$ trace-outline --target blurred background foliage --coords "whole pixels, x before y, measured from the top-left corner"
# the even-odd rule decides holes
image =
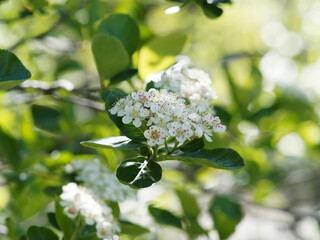
[[[320,239],[319,227],[320,211],[320,130],[319,126],[320,102],[320,2],[316,0],[234,0],[231,5],[222,5],[223,15],[217,19],[209,19],[197,4],[186,4],[177,14],[166,14],[165,10],[176,5],[181,5],[182,1],[112,0],[50,0],[46,1],[30,0],[8,0],[0,2],[0,48],[13,51],[32,73],[32,79],[8,91],[0,91],[0,239],[19,239],[30,225],[48,224],[47,215],[53,208],[53,203],[61,186],[71,180],[64,174],[64,166],[73,159],[90,159],[98,155],[114,171],[119,162],[136,155],[134,151],[104,150],[95,151],[81,146],[80,141],[118,135],[118,131],[106,114],[99,93],[99,79],[91,50],[91,41],[101,19],[114,13],[128,14],[139,24],[140,36],[140,47],[154,37],[172,34],[184,34],[189,37],[182,54],[190,56],[195,66],[202,68],[210,73],[219,98],[215,101],[217,113],[228,127],[226,133],[216,135],[212,143],[206,142],[206,148],[231,147],[239,152],[246,162],[246,168],[230,172],[175,163],[164,163],[163,181],[152,189],[138,190],[137,199],[129,199],[119,206],[126,219],[150,228],[151,232],[138,236],[122,235],[120,239],[232,239],[240,240],[297,239]],[[128,92],[130,88],[140,89],[144,83],[136,76],[128,82],[122,82],[119,86]],[[132,66],[137,69],[140,55],[136,51],[132,57]],[[138,74],[143,78],[150,72],[142,67]]]

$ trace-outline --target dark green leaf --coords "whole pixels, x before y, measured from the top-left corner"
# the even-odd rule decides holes
[[[151,205],[149,205],[148,209],[153,218],[159,223],[176,227],[182,229],[182,226],[181,219],[170,212],[164,209],[157,208]]]
[[[128,221],[122,220],[121,220],[119,221],[121,230],[121,234],[126,234],[131,236],[134,237],[141,235],[145,233],[147,233],[150,231],[146,228]]]
[[[52,226],[60,230],[62,229],[60,228],[58,223],[56,219],[55,213],[53,212],[49,212],[47,215],[49,222]]]
[[[98,27],[97,31],[109,34],[119,39],[127,51],[130,56],[137,48],[140,40],[139,28],[133,19],[130,16],[122,14],[115,14],[101,21]]]
[[[107,90],[102,93],[102,97],[106,104],[106,106],[107,112],[110,118],[114,123],[120,130],[122,134],[123,134],[129,138],[134,140],[136,141],[145,142],[146,138],[144,137],[143,133],[145,129],[140,128],[136,128],[132,123],[129,124],[125,124],[122,122],[122,118],[115,115],[112,115],[109,110],[110,110],[115,103],[115,102],[121,98],[126,96],[128,94],[126,94],[120,90],[116,89],[112,89],[114,90]]]
[[[82,145],[88,147],[96,149],[101,149],[114,148],[124,150],[128,150],[138,148],[144,146],[145,146],[145,144],[140,142],[133,141],[133,140],[125,136],[118,136],[114,137],[111,137],[94,140],[85,141],[81,142]]]
[[[0,48],[0,90],[6,90],[14,87],[18,85],[25,80],[31,77],[31,73],[27,70],[21,62],[16,56],[16,55],[6,50],[1,50]]]
[[[183,209],[186,216],[197,219],[199,212],[199,208],[196,200],[194,196],[189,193],[185,190],[176,190],[176,192],[179,198],[182,208]]]
[[[55,203],[55,216],[58,224],[60,228],[64,234],[64,239],[70,239],[72,235],[73,231],[73,229],[72,220],[65,214],[64,209],[60,204],[58,199]]]
[[[92,43],[92,49],[98,71],[101,79],[103,80],[110,79],[116,75],[123,71],[128,67],[130,59],[128,54],[123,46],[120,41],[116,38],[110,35],[103,33],[99,33],[93,38]]]
[[[148,42],[149,43],[144,44],[139,53],[139,73],[142,79],[145,79],[149,74],[159,72],[166,69],[175,63],[176,55],[180,54],[186,45],[188,39],[186,35],[180,34],[174,34],[172,35],[157,37]]]
[[[161,166],[157,163],[153,161],[147,161],[147,159],[143,157],[138,157],[136,158],[127,160],[121,163],[118,167],[116,173],[117,178],[123,183],[136,188],[143,188],[150,187],[160,180],[162,176],[162,171]]]
[[[159,157],[158,161],[172,160],[176,160],[192,164],[194,164],[221,169],[233,170],[238,169],[244,167],[244,163],[242,157],[235,151],[231,149],[218,148],[210,150],[206,149],[203,149],[199,151],[192,154],[174,155],[164,155]]]
[[[214,106],[215,114],[216,115],[221,119],[222,124],[226,125],[227,126],[228,126],[231,120],[231,115],[222,107],[216,105]]]
[[[127,69],[122,72],[111,78],[109,86],[110,85],[116,84],[129,79],[131,78],[138,73],[138,70],[136,69]]]
[[[193,153],[203,148],[204,147],[204,143],[203,138],[197,138],[195,139],[181,148],[179,149],[182,151],[186,153]]]
[[[35,126],[43,130],[51,132],[56,132],[60,130],[60,118],[62,117],[62,113],[58,110],[50,107],[38,105],[32,105],[31,109]]]
[[[21,160],[21,158],[19,152],[19,148],[17,140],[7,133],[0,127],[0,143],[1,141],[0,148],[0,155],[4,156],[9,162],[10,164],[13,168],[17,168],[18,167]]]
[[[31,226],[27,231],[27,239],[30,240],[59,240],[59,238],[52,230],[48,228],[35,226]]]
[[[227,238],[234,232],[237,225],[241,220],[243,216],[242,210],[240,204],[238,203],[234,200],[226,196],[216,196],[212,202],[210,206],[210,213],[213,218],[215,227],[217,230],[221,239],[225,239]]]
[[[208,1],[204,1],[201,6],[204,13],[208,18],[216,18],[221,16],[223,12],[223,10],[216,5],[214,4],[210,4],[206,2]]]

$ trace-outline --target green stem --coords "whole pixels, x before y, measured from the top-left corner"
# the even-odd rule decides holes
[[[169,151],[166,139],[165,140],[165,145],[167,152],[168,154],[169,152]]]
[[[176,139],[175,141],[175,144],[173,148],[168,152],[168,155],[170,155],[177,150],[179,149],[177,147],[179,143]]]
[[[78,238],[79,227],[81,223],[81,216],[78,215],[76,219],[75,231],[74,231],[73,235],[72,235],[70,240],[77,240]]]
[[[104,81],[101,77],[100,80],[100,84],[101,88],[103,91],[106,90],[106,85],[105,87]]]
[[[159,146],[157,144],[154,148],[153,146],[153,153],[151,157],[150,156],[150,160],[156,160],[157,159],[157,155]]]

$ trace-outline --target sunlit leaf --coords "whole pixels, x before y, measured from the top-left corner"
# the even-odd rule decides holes
[[[97,31],[100,32],[106,33],[115,37],[120,40],[123,45],[127,51],[130,56],[137,48],[139,43],[140,38],[139,33],[139,29],[137,25],[133,19],[130,16],[122,14],[115,14],[101,21],[98,27]]]
[[[25,80],[31,77],[31,74],[28,69],[26,69],[19,59],[16,56],[16,55],[6,50],[1,50],[0,48],[0,90],[6,90],[14,87],[18,85]]]
[[[110,79],[116,75],[123,71],[128,67],[129,63],[129,56],[127,52],[120,41],[116,38],[110,35],[104,33],[100,33],[95,35],[92,41],[92,49],[98,71],[99,75],[102,80]]]
[[[231,149],[218,148],[210,150],[206,149],[203,149],[199,151],[192,154],[174,155],[165,155],[159,156],[159,161],[171,160],[175,160],[198,165],[215,168],[222,169],[232,170],[239,169],[245,166],[242,157],[235,151]]]
[[[189,193],[185,190],[176,190],[177,195],[179,198],[182,208],[184,211],[185,215],[190,217],[197,218],[199,214],[199,208],[195,197]]]
[[[143,157],[139,157],[127,160],[121,163],[118,167],[116,173],[117,178],[123,183],[135,188],[143,188],[150,187],[160,180],[162,176],[162,171],[161,166],[157,163],[153,161],[149,161]]]
[[[176,55],[180,54],[186,45],[187,41],[187,36],[182,34],[176,34],[172,35],[164,36],[154,38],[143,46],[140,51],[139,56],[139,72],[140,76],[144,79],[150,74],[159,72],[169,67],[175,63],[175,59]]]

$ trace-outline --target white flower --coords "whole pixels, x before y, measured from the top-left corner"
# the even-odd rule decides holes
[[[181,143],[182,143],[193,135],[193,132],[191,128],[188,124],[182,124],[175,122],[173,123],[172,123],[170,128],[169,130],[169,134],[172,136],[176,137],[177,141]]]
[[[147,140],[148,145],[152,146],[159,145],[163,144],[165,140],[166,137],[165,130],[161,128],[156,126],[153,126],[144,132],[144,136],[146,137],[148,141]]]
[[[73,219],[80,213],[84,218],[87,225],[92,225],[96,224],[98,230],[97,234],[99,238],[104,238],[106,235],[103,236],[102,233],[108,233],[108,238],[112,240],[115,235],[115,231],[113,225],[114,225],[114,221],[111,208],[104,203],[99,200],[91,191],[86,188],[79,186],[75,183],[70,183],[63,187],[63,192],[60,196],[63,201],[64,210],[68,217]],[[112,228],[106,228],[110,226]]]
[[[151,89],[147,92],[140,90],[116,102],[114,107],[110,110],[111,114],[115,114],[123,116],[121,121],[125,124],[133,123],[135,127],[146,126],[150,128],[143,133],[147,140],[149,146],[161,145],[169,135],[176,138],[178,142],[182,143],[188,139],[199,138],[203,136],[209,141],[212,141],[211,137],[214,132],[221,132],[225,131],[226,127],[222,125],[220,119],[211,114],[213,110],[208,99],[211,98],[206,91],[206,86],[196,82],[194,86],[198,86],[198,92],[192,92],[189,101],[199,97],[198,101],[186,104],[185,100],[175,94],[164,89],[159,90]],[[184,69],[184,65],[178,64],[177,66],[173,66],[170,71],[174,72],[177,78],[181,78],[185,77],[182,73],[187,72],[189,79],[197,77],[202,77],[205,82],[210,82],[208,75],[199,70]],[[188,85],[189,89],[194,87],[192,85]],[[163,75],[163,80],[168,75]],[[128,105],[123,106],[124,102]]]

